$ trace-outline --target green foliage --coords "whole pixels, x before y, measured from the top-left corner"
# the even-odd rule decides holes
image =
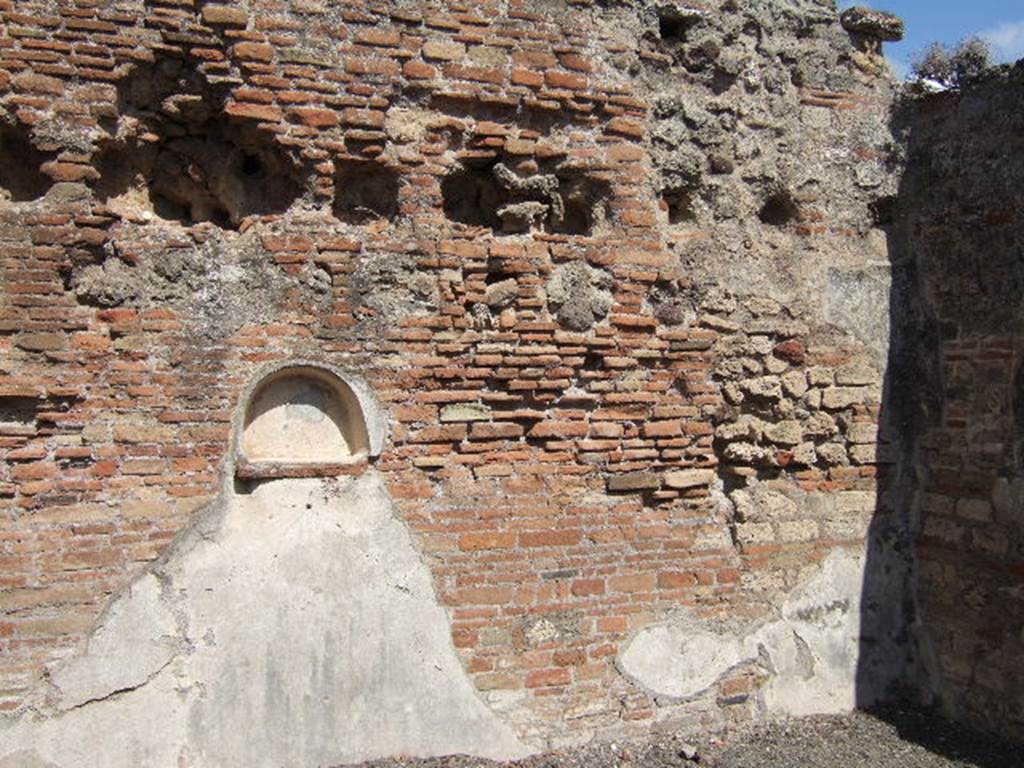
[[[988,43],[980,37],[972,36],[966,38],[953,47],[949,47],[939,42],[934,42],[914,59],[911,66],[911,75],[916,82],[931,81],[945,88],[959,89],[964,82],[979,76],[992,66],[991,53]]]

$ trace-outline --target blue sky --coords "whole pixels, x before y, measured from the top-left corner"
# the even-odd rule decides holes
[[[894,63],[896,70],[902,75],[913,56],[933,41],[955,43],[967,35],[976,34],[989,41],[995,59],[1000,62],[1011,62],[1024,57],[1024,0],[875,0],[862,2],[839,2],[840,7],[860,4],[894,13],[904,19],[907,29],[906,39],[899,44],[885,43],[885,52]]]

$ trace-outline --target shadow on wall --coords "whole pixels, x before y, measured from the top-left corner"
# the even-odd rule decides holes
[[[922,299],[921,278],[904,224],[908,196],[905,177],[895,201],[874,211],[876,223],[888,236],[890,277],[889,302],[889,343],[875,451],[880,455],[874,513],[867,533],[855,702],[859,708],[870,709],[884,702],[900,701],[919,702],[915,598],[913,505],[917,485],[915,451],[919,434],[937,406],[939,384],[934,374],[935,326],[926,315],[926,304]],[[906,129],[907,113],[900,107],[893,116],[897,136]],[[887,710],[879,710],[880,715],[889,721],[895,720]]]
[[[1024,287],[1024,64],[999,71],[959,93],[942,93],[900,106],[894,120],[908,135],[908,166],[888,229],[892,272],[890,348],[878,449],[891,445],[893,461],[880,481],[864,583],[864,611],[858,677],[858,702],[865,707],[875,701],[875,672],[884,661],[880,639],[892,632],[885,612],[873,610],[897,578],[907,581],[902,609],[910,652],[899,675],[903,696],[981,730],[1016,740],[1024,739],[1024,585],[1024,404],[1021,339]],[[903,735],[937,752],[954,755],[952,746],[892,719]],[[995,765],[981,755],[978,765]]]

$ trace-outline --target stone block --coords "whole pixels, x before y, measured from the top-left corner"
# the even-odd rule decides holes
[[[669,472],[664,475],[664,485],[669,488],[682,490],[699,487],[706,487],[712,483],[715,477],[715,471],[708,469],[691,469]]]
[[[660,475],[652,472],[632,472],[610,476],[607,481],[607,490],[612,491],[635,491],[656,490],[661,488],[662,480]]]
[[[454,403],[441,408],[439,417],[441,422],[468,422],[487,421],[491,419],[492,415],[492,409],[484,404],[468,403]]]

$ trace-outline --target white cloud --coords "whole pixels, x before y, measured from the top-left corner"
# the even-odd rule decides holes
[[[1024,56],[1024,21],[1005,22],[987,31],[981,33],[981,37],[989,43],[992,49],[995,59],[1001,62],[1014,62]]]

